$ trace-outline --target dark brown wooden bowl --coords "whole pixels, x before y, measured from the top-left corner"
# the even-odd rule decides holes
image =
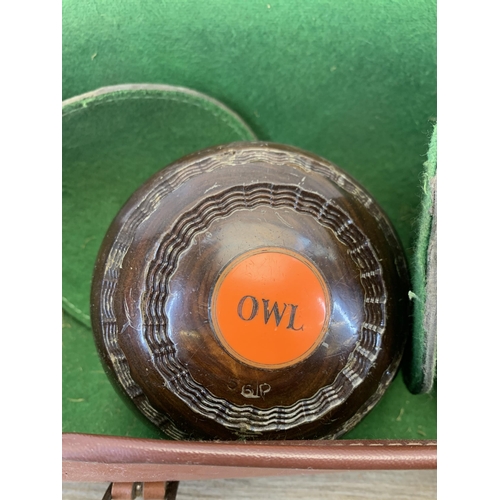
[[[395,232],[379,206],[359,184],[332,163],[296,148],[269,143],[235,143],[206,150],[187,156],[162,170],[136,191],[114,220],[104,240],[95,267],[91,304],[92,320],[97,348],[111,376],[148,419],[175,439],[267,439],[336,438],[350,429],[378,402],[398,368],[409,326],[408,276],[404,256]]]

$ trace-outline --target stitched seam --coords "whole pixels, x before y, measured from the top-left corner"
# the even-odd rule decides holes
[[[232,129],[232,130],[239,135],[243,132],[249,132],[242,127],[237,128],[237,126],[225,116],[223,115],[221,110],[210,108],[188,98],[184,98],[169,96],[155,96],[142,95],[138,96],[131,96],[115,97],[110,101],[136,100],[141,99],[162,100],[179,102],[185,104],[189,104],[200,108],[209,113],[216,118],[219,118]],[[77,104],[81,105],[76,109],[71,110],[66,112],[62,111],[62,116],[64,117],[79,111],[85,110],[90,106],[96,106],[107,102],[110,96],[104,95],[100,100],[84,100]]]
[[[76,312],[84,317],[85,319],[90,320],[90,316],[88,315],[78,308],[73,304],[65,297],[63,295],[62,299],[65,304]]]
[[[430,446],[434,447],[438,444],[434,442],[411,442],[405,443],[395,442],[393,443],[359,443],[339,444],[336,446],[351,446],[374,447],[378,447],[399,446]]]

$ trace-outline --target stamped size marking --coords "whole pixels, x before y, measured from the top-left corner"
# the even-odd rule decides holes
[[[247,364],[268,369],[281,368],[299,362],[311,354],[321,344],[329,319],[330,305],[329,294],[323,278],[312,262],[290,250],[278,248],[261,248],[244,254],[228,265],[217,281],[211,300],[211,319],[216,335],[225,349],[237,359]],[[242,391],[242,395],[251,398],[256,392]]]
[[[260,398],[264,399],[264,396],[271,391],[271,386],[265,382],[261,384],[256,384],[255,388],[252,384],[247,384],[243,386],[241,391],[241,395],[249,399],[255,399]]]

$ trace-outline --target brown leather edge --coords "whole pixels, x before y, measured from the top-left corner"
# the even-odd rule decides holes
[[[283,441],[255,442],[200,442],[168,441],[95,435],[65,433],[62,437],[62,463],[63,481],[108,482],[119,481],[173,481],[218,478],[252,477],[275,475],[309,474],[340,470],[390,470],[433,469],[437,467],[437,441],[423,440],[406,441],[394,440]]]

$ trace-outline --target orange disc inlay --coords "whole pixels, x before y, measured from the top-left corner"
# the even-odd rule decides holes
[[[296,363],[311,354],[322,340],[328,322],[329,312],[329,297],[324,280],[312,263],[293,251],[274,249],[259,249],[245,254],[231,263],[220,276],[214,289],[211,302],[211,317],[215,332],[223,345],[234,357],[250,365],[266,368],[279,368]]]

